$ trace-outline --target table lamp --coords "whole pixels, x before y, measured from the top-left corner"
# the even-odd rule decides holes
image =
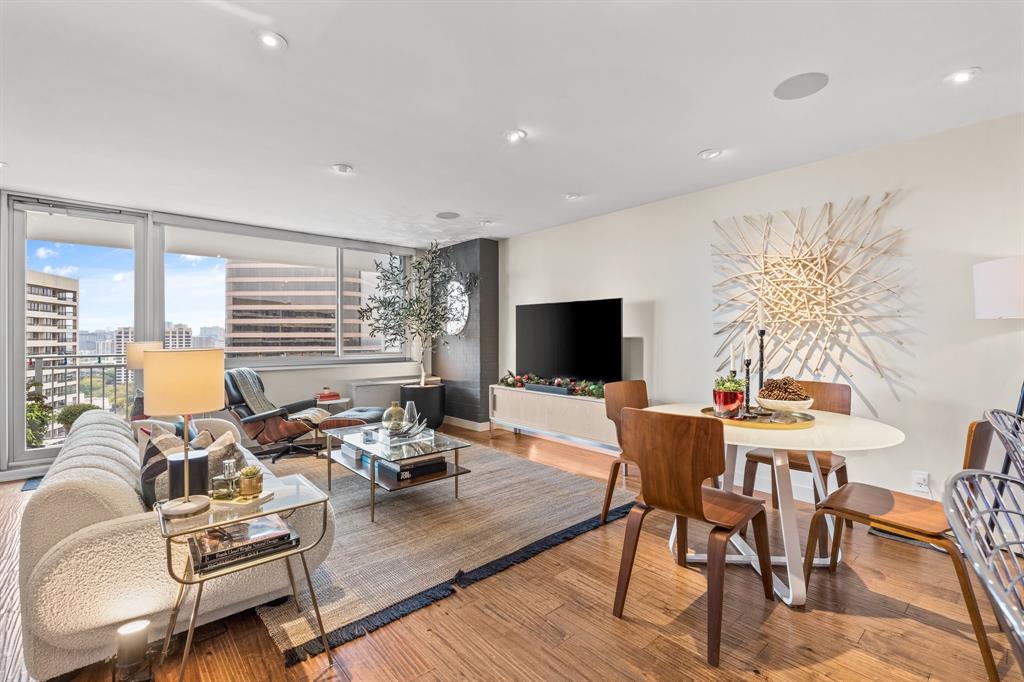
[[[131,342],[126,345],[126,369],[131,370],[143,370],[143,352],[151,350],[161,350],[164,344],[160,341],[147,341],[143,342]]]
[[[184,465],[184,481],[183,496],[169,501],[160,507],[164,516],[186,516],[201,512],[209,507],[210,501],[206,494],[190,495],[189,484],[188,454],[190,413],[218,411],[224,408],[224,351],[220,347],[211,349],[147,350],[143,352],[143,369],[147,383],[144,401],[146,412],[151,415],[174,415],[181,414],[183,418]]]
[[[975,319],[1024,319],[1024,255],[982,262],[973,266]],[[1024,414],[1024,385],[1021,392],[1016,411],[1018,415]]]

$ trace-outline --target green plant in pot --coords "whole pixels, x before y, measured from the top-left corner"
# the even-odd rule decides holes
[[[737,416],[743,403],[746,386],[744,380],[737,378],[734,372],[730,372],[729,376],[716,378],[714,382],[713,399],[715,416],[729,418]]]
[[[376,261],[377,291],[359,311],[360,320],[366,322],[371,337],[382,337],[386,348],[397,349],[408,340],[417,344],[420,375],[420,384],[403,386],[401,390],[402,404],[412,401],[432,429],[440,426],[444,415],[444,384],[427,385],[426,380],[425,360],[438,344],[447,345],[451,329],[459,329],[468,315],[469,297],[478,285],[476,275],[459,272],[451,257],[434,242],[421,254],[413,257],[407,268],[399,257],[391,255],[386,261]]]
[[[261,468],[255,465],[251,465],[241,469],[239,480],[239,495],[242,497],[255,497],[260,495],[263,490],[263,473]]]
[[[73,424],[84,412],[96,409],[100,409],[99,406],[87,403],[80,403],[69,405],[62,408],[57,414],[56,421],[64,427],[65,432],[69,432]]]

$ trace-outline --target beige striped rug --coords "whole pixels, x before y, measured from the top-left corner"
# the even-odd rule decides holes
[[[377,490],[376,523],[369,522],[368,482],[335,464],[331,497],[337,530],[330,555],[312,576],[331,647],[336,647],[448,595],[454,591],[493,574],[596,527],[604,492],[604,483],[476,445],[460,454],[460,463],[472,471],[460,478],[460,497],[455,499],[453,480],[440,481],[393,493]],[[258,613],[289,665],[323,651],[317,635],[315,618],[304,590],[299,591],[304,613],[298,615],[291,600],[279,606],[258,608]],[[271,467],[278,476],[299,472],[326,491],[326,465],[323,459],[286,458]],[[617,519],[625,514],[634,495],[619,487],[613,501]]]

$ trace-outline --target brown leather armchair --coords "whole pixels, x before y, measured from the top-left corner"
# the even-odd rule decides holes
[[[254,453],[258,456],[271,456],[272,463],[289,454],[317,454],[317,446],[307,446],[294,443],[297,439],[314,430],[314,424],[300,419],[290,420],[289,415],[316,406],[316,402],[314,398],[282,406],[270,411],[255,413],[245,401],[241,392],[229,372],[225,372],[225,392],[227,408],[239,422],[246,436],[265,447]],[[259,387],[263,389],[262,380]]]

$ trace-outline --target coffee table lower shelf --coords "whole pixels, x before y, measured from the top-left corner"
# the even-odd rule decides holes
[[[446,470],[404,481],[397,481],[383,480],[372,473],[371,464],[363,460],[361,456],[354,456],[344,450],[333,453],[332,460],[361,477],[371,482],[370,491],[370,517],[373,522],[375,518],[375,489],[379,487],[386,491],[391,492],[407,489],[434,482],[450,479],[454,479],[455,489],[455,497],[458,498],[458,477],[470,473],[470,470],[458,464],[458,450],[454,451],[455,462],[446,461]]]

